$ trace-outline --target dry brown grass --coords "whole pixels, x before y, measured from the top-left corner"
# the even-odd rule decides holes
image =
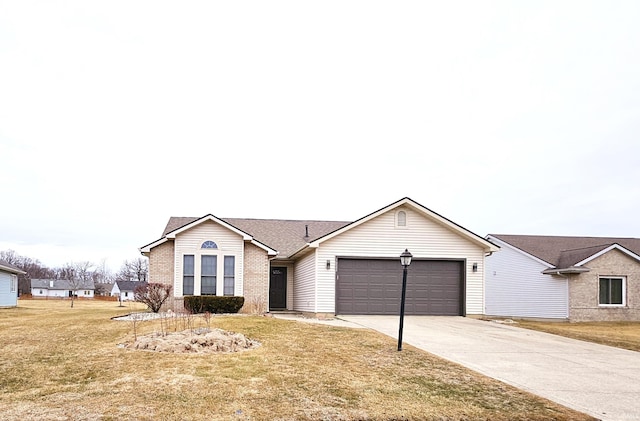
[[[73,309],[64,301],[19,300],[19,308],[0,311],[0,403],[3,420],[33,419],[46,420],[179,420],[534,420],[589,420],[593,418],[485,377],[407,345],[402,353],[395,351],[395,340],[371,331],[309,324],[256,316],[218,316],[211,319],[211,326],[242,333],[263,343],[258,349],[232,354],[165,354],[117,348],[118,343],[133,340],[132,323],[109,320],[114,316],[138,309],[139,305],[123,308],[112,302],[77,301]],[[138,334],[161,330],[158,322],[145,322],[137,326]],[[198,319],[193,324],[204,326],[205,321]]]
[[[557,322],[543,322],[519,320],[517,326],[572,338],[635,351],[640,351],[640,322],[581,322],[577,323]]]

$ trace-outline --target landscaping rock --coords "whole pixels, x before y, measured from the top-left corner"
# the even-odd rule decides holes
[[[259,342],[250,339],[239,333],[225,331],[221,329],[197,329],[161,334],[163,333],[156,333],[144,336],[140,336],[132,343],[124,344],[125,349],[126,348],[159,352],[178,353],[205,353],[220,352],[225,353],[238,352],[255,348],[261,345]]]

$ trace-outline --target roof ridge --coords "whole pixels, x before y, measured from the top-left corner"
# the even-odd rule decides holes
[[[552,235],[530,234],[487,234],[488,236],[501,237],[533,237],[544,238],[542,237],[551,238],[561,238],[584,239],[597,239],[620,240],[640,240],[640,237],[620,237],[600,236],[596,236],[564,235]]]
[[[583,250],[600,247],[607,247],[617,243],[616,242],[612,242],[612,243],[601,244],[583,247],[579,248],[569,249],[565,249],[560,252],[570,251],[574,251]]]

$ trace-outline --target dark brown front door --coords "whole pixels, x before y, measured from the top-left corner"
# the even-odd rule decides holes
[[[286,309],[287,283],[287,267],[273,267],[271,270],[270,277],[269,306],[270,310],[281,310]]]

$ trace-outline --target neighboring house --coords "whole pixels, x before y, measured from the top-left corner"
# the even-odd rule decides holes
[[[57,297],[61,298],[70,297],[74,294],[79,298],[94,298],[94,292],[95,288],[93,279],[80,283],[75,289],[73,283],[67,280],[41,279],[31,279],[31,293],[33,298],[42,298]]]
[[[486,258],[486,315],[531,318],[566,319],[573,321],[605,321],[640,320],[640,239],[632,238],[545,236],[489,234],[487,239],[501,247],[501,252]]]
[[[486,254],[499,250],[494,244],[408,198],[404,198],[353,222],[223,218],[209,214],[202,217],[171,217],[161,237],[157,240],[140,248],[142,254],[149,257],[149,281],[173,285],[173,296],[168,306],[181,311],[184,295],[234,295],[246,297],[242,312],[251,313],[278,310],[292,310],[315,315],[356,314],[399,314],[402,271],[399,256],[407,248],[414,256],[408,271],[406,314],[451,315],[482,315],[484,308],[484,260]]]
[[[0,261],[0,307],[13,307],[17,306],[18,286],[18,275],[27,273],[20,269],[4,261]]]
[[[146,282],[136,281],[116,281],[113,285],[110,296],[120,297],[118,298],[122,301],[135,301],[134,292],[137,286],[146,284]]]

